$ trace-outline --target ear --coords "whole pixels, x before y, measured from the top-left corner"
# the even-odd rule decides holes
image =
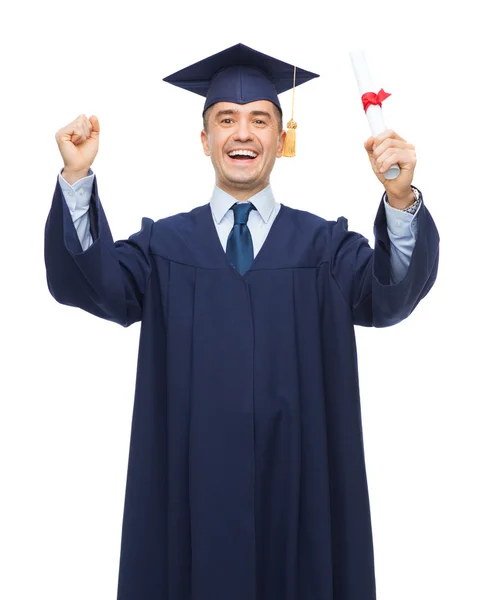
[[[201,135],[201,141],[203,148],[204,153],[207,157],[211,155],[209,143],[208,139],[208,135],[205,130],[202,130]]]
[[[283,130],[280,135],[278,140],[277,145],[276,157],[278,158],[282,157],[283,153],[283,150],[286,136],[286,132],[287,131]]]

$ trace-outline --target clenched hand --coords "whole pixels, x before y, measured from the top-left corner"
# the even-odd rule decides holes
[[[100,128],[99,122],[97,116],[92,116],[88,119],[85,115],[81,115],[72,122],[66,126],[58,130],[55,137],[64,162],[64,169],[61,175],[71,184],[86,176],[98,152]]]

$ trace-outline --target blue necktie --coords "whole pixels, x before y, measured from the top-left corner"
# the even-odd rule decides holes
[[[226,251],[227,258],[237,271],[242,275],[251,268],[253,260],[253,245],[251,235],[247,225],[247,221],[251,210],[255,209],[254,205],[249,202],[244,202],[235,204],[231,207],[234,212],[234,225],[228,237]]]

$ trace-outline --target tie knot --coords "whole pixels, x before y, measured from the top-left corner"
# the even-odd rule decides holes
[[[232,208],[234,212],[234,225],[246,225],[250,211],[256,208],[254,206],[251,202],[243,202],[234,204]]]

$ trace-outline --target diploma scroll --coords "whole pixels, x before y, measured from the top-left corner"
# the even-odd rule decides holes
[[[361,96],[368,94],[373,94],[375,89],[368,68],[363,51],[359,49],[351,49],[350,56],[353,68]],[[373,136],[375,137],[387,129],[384,120],[381,106],[377,104],[369,104],[366,110],[366,116]],[[383,173],[384,177],[389,180],[395,179],[400,173],[400,166],[395,163],[387,172]]]

